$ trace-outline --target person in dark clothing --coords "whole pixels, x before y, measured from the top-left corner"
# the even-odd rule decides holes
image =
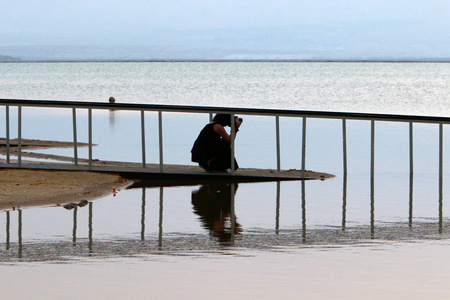
[[[202,130],[194,143],[191,153],[193,162],[197,162],[202,168],[209,172],[225,172],[231,168],[231,139],[236,137],[237,132],[242,123],[242,119],[235,116],[235,132],[230,135],[227,132],[224,127],[229,126],[231,127],[231,114],[216,114],[211,123],[207,124]],[[239,168],[236,160],[234,160],[235,170]]]

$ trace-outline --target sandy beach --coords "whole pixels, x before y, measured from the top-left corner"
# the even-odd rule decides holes
[[[83,171],[60,171],[4,169],[0,171],[0,185],[2,189],[0,193],[0,210],[10,210],[20,208],[35,206],[54,206],[64,205],[72,202],[77,203],[83,200],[92,201],[110,194],[116,193],[133,182],[125,179],[118,175]]]

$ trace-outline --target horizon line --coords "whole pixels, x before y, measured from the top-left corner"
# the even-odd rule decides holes
[[[311,62],[324,63],[337,63],[341,62],[356,63],[450,63],[450,58],[443,58],[439,59],[435,58],[428,58],[416,59],[410,58],[412,59],[27,59],[5,60],[4,61],[0,60],[0,63],[65,63],[88,62],[98,63],[111,62],[124,62],[122,63],[131,62],[129,63],[138,62],[214,62],[290,62],[307,63]]]

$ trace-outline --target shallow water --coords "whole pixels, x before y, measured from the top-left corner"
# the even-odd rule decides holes
[[[411,201],[408,179],[394,174],[379,174],[374,197],[369,191],[370,183],[365,176],[351,175],[347,177],[347,187],[340,178],[323,181],[249,183],[243,184],[213,183],[196,186],[158,187],[132,187],[115,195],[94,201],[88,206],[69,211],[60,206],[9,211],[3,213],[6,224],[3,237],[6,244],[0,257],[3,262],[22,261],[69,261],[76,257],[104,258],[126,255],[156,254],[183,255],[216,253],[220,254],[259,251],[270,251],[302,249],[314,246],[321,248],[357,245],[371,245],[375,247],[386,242],[418,241],[448,238],[447,208],[440,209],[440,199],[434,188],[435,182],[427,176],[416,176],[421,185],[414,187],[413,201]]]
[[[375,174],[373,191],[370,176],[370,122],[347,121],[348,173],[344,178],[342,155],[342,125],[340,120],[307,119],[307,169],[335,174],[336,178],[324,181],[252,183],[166,187],[136,187],[94,201],[87,206],[68,211],[62,207],[41,207],[0,213],[0,268],[5,279],[0,284],[4,297],[20,299],[87,298],[144,299],[152,298],[225,299],[271,298],[394,299],[405,297],[416,299],[448,299],[450,292],[445,283],[449,275],[448,252],[450,227],[446,162],[449,134],[444,125],[444,160],[443,195],[439,194],[438,125],[414,124],[414,173],[412,189],[410,185],[408,123],[376,122]],[[103,101],[112,95],[122,102],[158,103],[419,114],[447,115],[449,64],[182,64],[84,64],[0,64],[2,94],[6,98],[26,98]],[[94,159],[141,161],[139,113],[102,111],[94,114]],[[266,117],[243,116],[245,120],[236,143],[236,157],[242,167],[276,168],[274,119]],[[189,150],[198,132],[207,121],[209,116],[200,114],[164,114],[164,163],[190,164]],[[23,137],[72,141],[70,110],[23,108]],[[281,168],[301,168],[301,118],[281,118]],[[146,113],[147,162],[158,162],[157,118],[155,114]],[[87,112],[78,110],[78,141],[87,142]],[[53,149],[39,152],[71,156],[74,149]],[[17,124],[16,111],[11,109],[11,124]],[[79,157],[87,157],[87,150],[79,148]],[[0,117],[5,115],[4,108],[0,108]],[[12,126],[12,138],[18,134]]]
[[[416,188],[412,207],[406,181],[400,174],[380,174],[376,195],[373,199],[375,211],[371,214],[371,201],[367,176],[349,175],[346,193],[341,178],[323,181],[238,184],[234,198],[229,184],[195,186],[132,188],[93,202],[88,206],[72,210],[56,207],[28,209],[3,213],[0,255],[2,274],[18,280],[3,282],[4,295],[24,299],[36,294],[38,299],[65,297],[69,299],[111,297],[125,299],[131,291],[134,299],[171,298],[207,299],[217,294],[217,298],[295,298],[299,295],[307,299],[325,298],[344,299],[375,299],[407,296],[412,299],[427,297],[442,299],[448,296],[445,280],[449,274],[447,263],[450,221],[447,210],[439,211],[439,198],[434,190],[435,181],[427,176],[418,176],[422,184]],[[233,199],[237,230],[232,230],[231,215]],[[408,213],[413,207],[413,219]]]

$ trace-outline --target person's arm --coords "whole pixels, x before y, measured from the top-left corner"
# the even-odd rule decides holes
[[[226,132],[225,128],[220,124],[215,124],[213,127],[214,130],[217,134],[230,143],[231,143],[231,139],[230,135]]]
[[[223,138],[230,143],[231,143],[231,137],[227,132],[224,127],[220,124],[215,124],[213,128],[215,132],[221,136]],[[240,127],[241,123],[237,118],[236,123],[236,127],[234,128],[238,129]],[[234,135],[235,137],[237,133],[237,129]]]

